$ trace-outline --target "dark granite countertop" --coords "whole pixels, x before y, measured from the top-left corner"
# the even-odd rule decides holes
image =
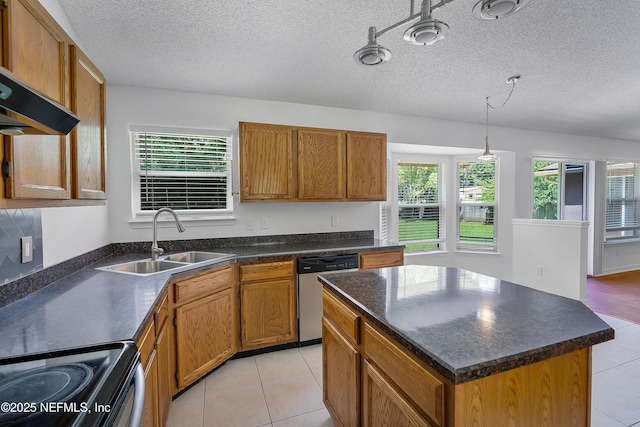
[[[187,265],[178,269],[146,276],[140,276],[99,270],[95,268],[136,260],[149,259],[149,253],[140,251],[108,256],[95,263],[86,266],[0,308],[0,359],[33,353],[59,350],[110,342],[136,339],[162,293],[172,279],[184,277],[215,268],[241,261],[255,261],[284,256],[302,257],[403,248],[405,245],[368,238],[317,240],[301,238],[265,239],[250,244],[232,245],[233,240],[228,239],[229,244],[211,246],[211,240],[170,243],[160,242],[166,251],[165,255],[186,250],[205,250],[235,254],[230,258],[220,261]]]
[[[581,302],[457,268],[408,265],[407,266],[365,271],[321,274],[320,278],[327,288],[410,351],[454,384],[462,383],[594,345],[614,338],[614,330]]]

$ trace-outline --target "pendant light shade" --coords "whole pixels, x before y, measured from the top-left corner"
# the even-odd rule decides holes
[[[426,0],[422,2],[421,19],[416,23],[406,29],[403,37],[405,41],[415,45],[432,45],[444,39],[450,27],[445,22],[431,18],[431,0]]]
[[[368,31],[368,44],[355,52],[353,55],[355,61],[360,64],[365,65],[376,65],[388,61],[391,57],[391,52],[386,48],[378,44],[376,40],[376,28],[372,26]]]
[[[503,18],[511,15],[520,10],[528,4],[530,0],[477,0],[472,10],[473,16],[481,20],[493,20]]]

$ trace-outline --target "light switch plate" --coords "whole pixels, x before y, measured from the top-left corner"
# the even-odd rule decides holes
[[[21,263],[27,263],[33,261],[33,241],[32,236],[26,236],[21,238]]]

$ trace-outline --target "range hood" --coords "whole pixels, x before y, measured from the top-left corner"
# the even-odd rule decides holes
[[[0,67],[0,134],[11,135],[33,134],[44,135],[66,135],[78,124],[79,120],[74,114],[61,105],[30,88],[16,77],[4,67]]]

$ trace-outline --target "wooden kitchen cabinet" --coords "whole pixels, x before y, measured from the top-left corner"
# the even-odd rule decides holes
[[[343,131],[318,129],[301,129],[297,131],[298,198],[305,200],[337,200],[344,199],[345,191],[344,179],[345,171],[345,144]]]
[[[77,113],[83,122],[78,130],[67,136],[36,135],[4,136],[4,143],[0,145],[0,156],[4,159],[3,168],[4,185],[0,187],[0,208],[45,207],[104,204],[105,139],[104,134],[104,80],[98,70],[77,49],[74,58],[71,52],[73,41],[62,29],[37,0],[5,0],[2,9],[2,65],[35,90]],[[84,71],[80,64],[88,65]]]
[[[293,259],[286,260],[240,264],[239,270],[240,290],[240,332],[241,338],[240,351],[257,349],[296,341],[298,337],[297,330],[297,302],[295,272],[295,263]]]
[[[386,143],[386,134],[358,132],[346,132],[346,157],[347,167],[346,192],[348,200],[377,201],[386,201],[386,156],[387,152]]]
[[[359,269],[372,269],[389,267],[400,266],[404,265],[404,252],[402,248],[397,250],[387,251],[369,252],[359,253]]]
[[[237,290],[235,278],[235,265],[230,265],[199,275],[177,281],[174,285],[176,362],[177,378],[177,390],[181,390],[227,360],[236,353],[238,336],[237,327]]]
[[[105,97],[105,79],[99,70],[77,46],[71,46],[71,56],[72,72],[71,76],[72,90],[72,103],[71,108],[81,121],[71,133],[73,190],[73,197],[77,199],[106,199],[106,146],[105,113],[106,104]]]
[[[247,123],[239,123],[240,151],[241,202],[252,201],[277,200],[290,200],[294,198],[295,190],[293,157],[294,149],[293,129],[287,126]]]
[[[155,310],[152,318],[147,322],[140,337],[136,342],[145,374],[145,399],[142,425],[146,427],[161,427],[165,425],[172,396],[170,382],[173,377],[170,367],[171,348],[169,338],[169,323],[168,297],[166,291]]]
[[[240,150],[241,202],[290,202],[313,201],[373,201],[386,199],[386,134],[355,132],[339,130],[239,122]]]
[[[360,392],[359,317],[352,311],[327,292],[323,291],[322,347],[323,387],[323,400],[326,407],[338,425],[346,427],[360,426],[360,409],[361,405]]]

